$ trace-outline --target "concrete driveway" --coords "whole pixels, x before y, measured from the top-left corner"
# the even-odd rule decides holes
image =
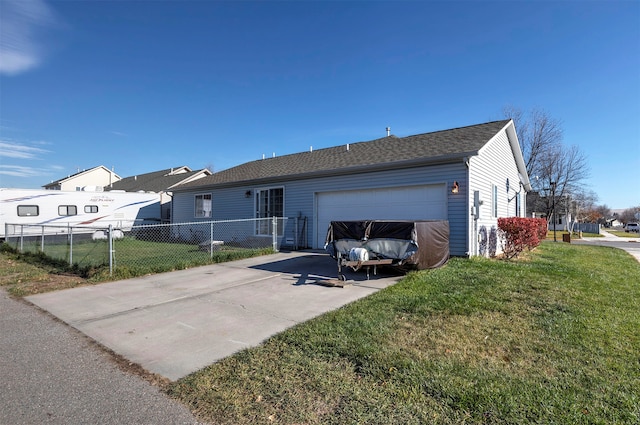
[[[379,275],[367,280],[365,273],[346,273],[349,285],[342,287],[331,287],[324,284],[337,282],[337,265],[326,253],[306,252],[281,253],[226,263],[31,296],[27,300],[54,315],[116,353],[154,373],[176,380],[245,348],[258,345],[267,338],[292,326],[371,294],[400,280],[398,275]]]

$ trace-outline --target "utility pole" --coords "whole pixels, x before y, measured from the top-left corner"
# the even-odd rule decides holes
[[[552,210],[553,224],[554,242],[557,242],[556,233],[556,222],[555,201],[556,181],[551,181],[550,184],[552,192]]]

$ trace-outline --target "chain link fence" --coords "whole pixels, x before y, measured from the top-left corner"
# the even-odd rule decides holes
[[[250,219],[132,226],[130,230],[125,231],[112,227],[62,226],[5,224],[5,242],[20,252],[42,253],[48,257],[66,262],[70,265],[87,268],[109,267],[109,275],[116,273],[120,276],[135,276],[233,260],[286,249],[305,248],[306,240],[301,240],[300,226],[307,224],[298,218],[273,217],[262,219]]]

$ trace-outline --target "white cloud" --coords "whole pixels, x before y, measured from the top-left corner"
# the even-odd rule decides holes
[[[41,37],[41,30],[55,25],[57,20],[53,12],[43,0],[0,0],[0,74],[15,75],[28,70],[40,64],[44,55],[44,37]]]
[[[5,175],[15,177],[38,177],[42,175],[42,170],[37,169],[32,167],[19,166],[15,165],[0,165],[0,175]]]
[[[121,137],[126,137],[130,136],[128,134],[116,131],[110,131],[111,134]]]
[[[49,153],[50,151],[43,149],[35,147],[29,146],[23,144],[0,140],[0,157],[5,157],[19,159],[35,159],[39,156]]]

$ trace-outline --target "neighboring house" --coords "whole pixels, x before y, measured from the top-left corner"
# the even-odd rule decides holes
[[[556,230],[569,230],[569,225],[574,219],[573,209],[571,205],[570,198],[566,196],[558,196],[555,200],[555,217],[552,217],[552,212],[549,205],[553,205],[551,199],[541,195],[537,192],[532,191],[527,194],[527,216],[535,218],[544,218],[548,220],[548,229],[553,229],[555,224]]]
[[[96,167],[78,172],[74,174],[42,186],[44,188],[48,190],[77,191],[85,190],[90,191],[100,190],[105,186],[112,184],[122,179],[111,170],[101,165]]]
[[[465,127],[405,137],[388,136],[378,139],[249,162],[180,186],[174,190],[172,222],[186,222],[280,216],[307,218],[304,239],[310,248],[323,248],[329,222],[335,220],[387,219],[398,220],[446,219],[450,226],[450,253],[455,256],[486,255],[493,249],[500,250],[496,237],[497,217],[525,216],[526,192],[531,189],[513,121],[503,120]],[[256,225],[256,237],[272,237]]]
[[[105,191],[117,190],[129,192],[152,192],[160,194],[160,211],[159,216],[163,222],[168,222],[171,218],[171,203],[173,194],[172,190],[179,185],[195,181],[212,174],[209,170],[205,169],[193,171],[187,166],[182,166],[124,178],[114,183],[104,187]]]

